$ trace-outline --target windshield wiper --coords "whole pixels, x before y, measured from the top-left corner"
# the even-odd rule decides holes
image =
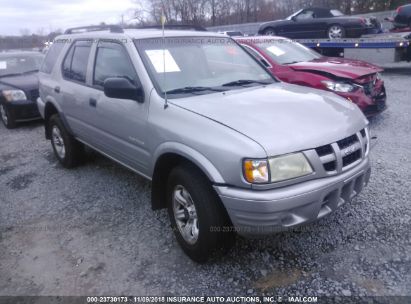
[[[270,80],[265,81],[251,80],[238,80],[236,81],[230,82],[222,85],[223,87],[234,86],[240,86],[252,84],[263,84],[265,85],[273,83],[273,81],[268,81]]]
[[[0,78],[7,77],[19,76],[27,74],[34,73],[40,71],[37,69],[35,70],[31,70],[20,73],[12,73],[8,74],[0,75]]]
[[[166,92],[168,94],[178,94],[193,93],[198,92],[209,91],[222,92],[226,90],[216,88],[208,87],[193,87],[187,86],[189,87],[180,88],[171,90]]]
[[[39,72],[39,69],[36,69],[32,70],[26,71],[20,74],[24,75],[22,74],[28,74],[32,73]]]
[[[282,65],[289,65],[293,64],[300,63],[300,61],[293,61],[291,62],[285,63]]]

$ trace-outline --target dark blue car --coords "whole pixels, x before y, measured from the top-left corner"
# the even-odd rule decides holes
[[[8,53],[0,53],[0,116],[3,123],[7,128],[14,128],[20,122],[34,120],[41,118],[37,108],[36,100],[39,95],[38,72],[44,57],[41,53],[35,52],[12,52]]]

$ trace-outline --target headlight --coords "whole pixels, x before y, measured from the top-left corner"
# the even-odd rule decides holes
[[[8,102],[22,100],[27,100],[27,98],[25,94],[22,90],[5,90],[2,92],[4,97]]]
[[[303,153],[296,153],[273,158],[269,159],[270,170],[271,176],[271,182],[277,182],[291,179],[304,176],[313,173],[313,169]]]
[[[296,178],[311,174],[313,170],[310,164],[303,153],[296,153],[277,157],[274,157],[267,160],[245,160],[243,165],[245,178],[249,183],[258,184],[273,182],[273,183]]]
[[[269,181],[269,176],[268,161],[266,160],[245,160],[243,164],[244,176],[245,179],[250,183],[268,183]]]
[[[378,80],[382,80],[381,75],[378,71],[376,74],[376,79]]]
[[[353,85],[346,83],[330,81],[322,81],[326,88],[332,91],[338,92],[347,93],[354,91],[355,87]]]

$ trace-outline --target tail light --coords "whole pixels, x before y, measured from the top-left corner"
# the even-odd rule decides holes
[[[402,11],[402,6],[400,7],[398,7],[396,11],[398,15],[399,13],[400,15],[401,9]]]
[[[362,24],[367,24],[367,20],[365,18],[361,18],[360,20]]]

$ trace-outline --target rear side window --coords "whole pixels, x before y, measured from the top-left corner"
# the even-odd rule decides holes
[[[63,48],[64,44],[62,41],[55,41],[47,53],[46,57],[41,67],[40,71],[49,74],[51,73],[58,58]]]
[[[72,46],[67,54],[65,59],[63,63],[63,77],[69,80],[72,80],[78,82],[85,83],[86,81],[87,67],[89,59],[91,48],[91,41],[77,41]]]
[[[93,82],[94,85],[101,87],[104,85],[104,81],[108,78],[117,77],[125,78],[134,84],[138,83],[137,79],[137,75],[134,69],[131,61],[127,52],[121,44],[110,42],[100,42],[97,49]]]

